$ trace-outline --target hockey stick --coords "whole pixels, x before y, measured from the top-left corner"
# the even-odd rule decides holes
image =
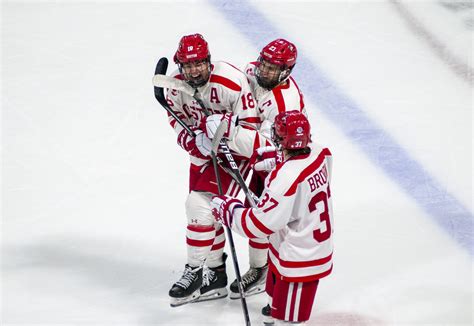
[[[229,148],[225,139],[221,138],[219,141],[219,148],[221,153],[223,153],[232,171],[235,176],[235,180],[239,185],[244,192],[252,207],[255,207],[258,199],[248,188],[241,174],[239,169]],[[197,91],[193,96],[207,116],[210,115]]]
[[[188,84],[178,79],[162,74],[155,71],[155,75],[153,78],[153,84],[154,86],[162,89],[165,88],[169,88],[184,92],[185,93],[191,96],[193,96],[195,92],[195,90]],[[163,58],[161,59],[165,59],[167,58]]]
[[[190,136],[194,137],[196,136],[189,126],[184,123],[170,107],[165,99],[163,87],[156,86],[154,82],[154,90],[155,98],[168,113],[187,131]],[[158,62],[155,69],[155,77],[166,74],[167,69],[168,65],[168,60],[166,57],[162,57]]]

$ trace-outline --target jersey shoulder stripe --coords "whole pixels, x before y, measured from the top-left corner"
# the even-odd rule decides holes
[[[298,86],[295,80],[290,76],[289,78],[291,81],[295,86],[298,92],[300,101],[300,111],[303,110],[304,106],[304,102],[303,95]]]
[[[279,86],[277,87],[275,87],[272,91],[273,94],[276,102],[277,108],[279,113],[284,112],[286,111],[286,107],[284,98],[281,89],[283,89]]]
[[[210,78],[210,82],[211,82],[223,85],[225,87],[230,89],[234,91],[240,92],[241,90],[241,86],[229,79],[220,75],[212,74]]]
[[[292,184],[285,194],[285,196],[290,196],[294,194],[299,184],[316,171],[321,165],[324,161],[326,157],[327,156],[331,156],[331,153],[328,148],[324,148],[319,154],[316,159],[299,174],[297,178]]]

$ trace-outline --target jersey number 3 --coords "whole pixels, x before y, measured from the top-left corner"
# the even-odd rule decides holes
[[[320,243],[328,239],[331,235],[331,227],[329,211],[328,206],[328,196],[326,192],[323,191],[319,192],[313,197],[308,205],[309,211],[312,212],[316,210],[318,203],[323,203],[324,210],[320,213],[319,218],[319,222],[316,229],[313,231],[313,235],[314,239]]]

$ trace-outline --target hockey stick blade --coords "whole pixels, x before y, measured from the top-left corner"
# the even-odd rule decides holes
[[[156,66],[155,71],[155,75],[165,75],[167,71],[168,63],[168,59],[165,57],[161,57],[163,58],[160,58]],[[154,90],[155,97],[160,104],[163,105],[163,103],[166,103],[166,100],[165,100],[163,88],[157,87],[155,85]]]
[[[155,87],[166,88],[174,89],[183,92],[188,95],[193,96],[195,92],[195,90],[189,85],[185,82],[181,80],[162,74],[156,74],[153,78],[153,84]]]
[[[195,133],[191,129],[190,127],[185,124],[170,107],[164,95],[163,87],[155,86],[154,84],[154,94],[156,99],[159,103],[189,134],[193,137],[195,137]],[[159,59],[159,60],[155,68],[155,75],[165,75],[167,70],[168,64],[168,60],[165,56]]]

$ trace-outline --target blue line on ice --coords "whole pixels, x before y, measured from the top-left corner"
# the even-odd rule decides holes
[[[474,252],[472,237],[473,231],[473,219],[472,214],[466,207],[450,194],[386,132],[367,116],[361,108],[338,88],[334,82],[311,60],[303,54],[300,49],[298,61],[299,69],[295,69],[295,76],[302,88],[306,98],[317,104],[324,114],[348,137],[361,148],[374,164],[378,166],[411,197],[453,238],[473,256]],[[269,21],[250,1],[229,1],[209,0],[210,4],[216,9],[241,33],[259,50],[264,44],[275,38],[287,36]]]

